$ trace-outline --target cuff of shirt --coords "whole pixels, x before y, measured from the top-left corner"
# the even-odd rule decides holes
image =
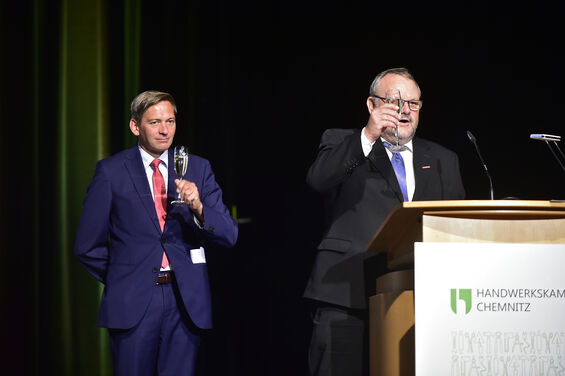
[[[364,132],[365,130],[365,126],[361,131],[361,142],[364,155],[367,157],[371,151],[374,144],[374,142],[372,142],[365,136]]]
[[[194,221],[198,228],[199,227],[201,229],[203,229],[203,225],[194,214],[193,217]]]

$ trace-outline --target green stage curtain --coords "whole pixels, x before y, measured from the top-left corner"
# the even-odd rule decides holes
[[[128,104],[140,88],[141,15],[142,0],[115,2],[108,0],[65,0],[53,1],[31,0],[0,4],[0,82],[2,89],[0,112],[4,134],[0,142],[0,196],[4,198],[0,207],[1,235],[4,241],[0,259],[4,272],[1,278],[3,337],[9,348],[0,368],[2,374],[37,375],[112,375],[107,332],[96,325],[102,285],[89,275],[74,257],[73,248],[84,196],[94,171],[96,161],[133,144],[135,140],[127,128]]]
[[[80,267],[73,256],[74,237],[81,213],[82,201],[96,161],[108,155],[109,146],[108,135],[109,116],[108,95],[106,18],[105,5],[101,0],[78,1],[63,0],[61,5],[59,63],[59,87],[57,91],[57,128],[56,199],[55,221],[57,225],[57,241],[54,254],[56,262],[50,268],[58,278],[54,279],[52,299],[49,337],[59,340],[59,344],[50,348],[54,369],[65,375],[78,374],[107,375],[108,363],[107,339],[104,331],[92,325],[96,319],[98,290],[102,287]]]

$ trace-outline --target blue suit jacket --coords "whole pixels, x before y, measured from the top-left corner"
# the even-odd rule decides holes
[[[173,151],[169,149],[168,206],[165,227],[162,234],[152,195],[137,144],[132,148],[99,161],[85,199],[74,251],[79,260],[93,276],[105,285],[100,307],[98,323],[101,327],[126,329],[135,326],[142,318],[150,300],[150,289],[155,287],[164,249],[171,263],[186,310],[194,324],[203,329],[211,328],[211,301],[206,263],[193,263],[190,250],[211,243],[229,248],[235,244],[238,232],[237,225],[222,202],[222,191],[216,182],[209,161],[190,154],[187,173],[184,178],[196,184],[203,204],[204,222],[202,230],[196,225],[192,213],[186,205],[178,206],[169,205],[177,196],[174,180],[177,176],[173,168]]]

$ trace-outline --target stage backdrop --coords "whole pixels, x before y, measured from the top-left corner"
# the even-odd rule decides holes
[[[465,131],[474,132],[493,179],[496,198],[544,199],[564,198],[565,176],[543,143],[529,140],[529,133],[563,133],[561,107],[563,102],[562,9],[539,1],[527,4],[438,1],[398,2],[322,0],[301,1],[229,0],[23,0],[0,2],[0,117],[3,131],[0,140],[0,208],[1,322],[10,345],[0,368],[1,374],[105,375],[111,371],[106,334],[95,326],[101,286],[75,261],[72,248],[84,197],[97,160],[135,144],[128,130],[129,103],[140,90],[157,89],[173,93],[179,108],[176,143],[187,144],[192,152],[210,159],[229,208],[235,205],[241,222],[239,243],[234,251],[207,254],[213,293],[216,331],[207,335],[199,375],[305,375],[310,326],[307,303],[301,297],[322,231],[321,197],[305,185],[306,172],[316,153],[320,137],[325,128],[361,128],[368,119],[366,104],[370,82],[379,71],[404,65],[413,72],[424,92],[418,135],[437,141],[458,153],[468,199],[488,199],[488,180]]]

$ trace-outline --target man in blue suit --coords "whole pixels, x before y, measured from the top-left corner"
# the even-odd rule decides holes
[[[193,375],[200,339],[199,330],[211,328],[211,301],[204,246],[210,244],[231,248],[236,242],[238,231],[237,225],[222,202],[222,191],[216,182],[209,161],[190,154],[187,173],[180,181],[174,171],[174,154],[171,148],[176,128],[176,103],[170,94],[148,90],[140,94],[132,101],[130,127],[132,133],[138,137],[138,145],[99,161],[85,199],[74,251],[79,260],[94,277],[105,285],[100,307],[98,325],[109,329],[112,356],[116,375]],[[177,193],[187,204],[172,205],[171,201],[177,199]]]

